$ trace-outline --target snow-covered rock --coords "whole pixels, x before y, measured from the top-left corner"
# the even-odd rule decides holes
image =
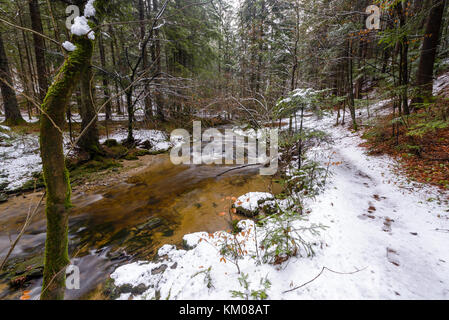
[[[265,201],[273,199],[274,197],[271,193],[258,192],[251,192],[241,196],[234,202],[234,206],[236,209],[237,213],[249,217],[253,217],[259,214],[261,206]]]
[[[134,139],[138,140],[142,143],[149,147],[149,150],[153,152],[163,152],[168,150],[174,145],[175,141],[171,142],[165,132],[158,130],[135,129],[133,133]],[[117,141],[122,142],[127,138],[128,133],[126,129],[121,129],[109,135],[108,139],[112,139]],[[104,143],[108,138],[104,137],[100,139],[100,143]]]

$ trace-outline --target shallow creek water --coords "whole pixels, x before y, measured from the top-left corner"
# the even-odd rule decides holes
[[[95,298],[95,290],[119,264],[138,259],[151,259],[161,245],[167,243],[181,245],[183,234],[201,231],[212,232],[229,228],[229,221],[217,214],[223,211],[227,202],[221,199],[230,196],[239,196],[248,192],[258,191],[265,192],[279,192],[279,186],[272,186],[270,177],[265,177],[258,174],[259,167],[248,167],[217,176],[232,167],[186,165],[176,166],[171,163],[168,155],[156,155],[147,167],[138,174],[118,183],[99,193],[85,194],[74,192],[72,199],[74,207],[71,211],[69,225],[69,250],[72,262],[80,268],[80,290],[67,290],[66,299]],[[10,246],[10,239],[15,239],[29,209],[30,199],[24,199],[28,201],[18,201],[8,202],[0,206],[0,261]],[[35,257],[39,260],[44,251],[46,223],[42,211],[32,223],[11,256],[12,261],[28,260]],[[20,297],[24,290],[31,290],[31,298],[38,298],[40,291],[41,279],[38,275],[27,288],[11,289],[0,276],[0,299],[15,299]]]

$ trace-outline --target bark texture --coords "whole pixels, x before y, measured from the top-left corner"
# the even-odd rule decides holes
[[[5,124],[10,125],[16,125],[24,122],[24,121],[21,115],[16,96],[15,91],[11,88],[13,85],[10,69],[1,32],[0,34],[0,87],[1,91],[5,114]]]
[[[68,210],[71,205],[70,201],[71,191],[68,171],[65,166],[65,162],[63,150],[63,137],[61,131],[64,125],[64,118],[70,97],[79,80],[81,74],[86,70],[92,55],[93,43],[85,37],[74,37],[72,41],[76,46],[76,50],[70,53],[48,91],[42,106],[44,112],[41,117],[40,142],[44,177],[47,195],[46,203],[47,231],[45,251],[45,261],[41,299],[51,300],[64,298],[65,284],[65,268],[69,264],[68,249]]]

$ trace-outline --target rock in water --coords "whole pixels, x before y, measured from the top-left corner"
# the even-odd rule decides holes
[[[235,208],[237,213],[249,217],[253,217],[259,214],[260,206],[266,201],[274,199],[273,195],[269,193],[257,192],[251,192],[246,194],[239,197],[234,203]]]
[[[7,194],[3,193],[0,193],[0,203],[3,203],[7,201],[8,199],[8,198]]]

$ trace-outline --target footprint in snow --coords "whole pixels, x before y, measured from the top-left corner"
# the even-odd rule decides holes
[[[385,218],[382,229],[385,232],[389,232],[390,234],[392,230],[391,226],[394,221],[394,220],[387,217],[385,217]]]
[[[399,254],[394,249],[388,248],[387,249],[387,260],[394,265],[398,267],[400,264],[398,258]]]

